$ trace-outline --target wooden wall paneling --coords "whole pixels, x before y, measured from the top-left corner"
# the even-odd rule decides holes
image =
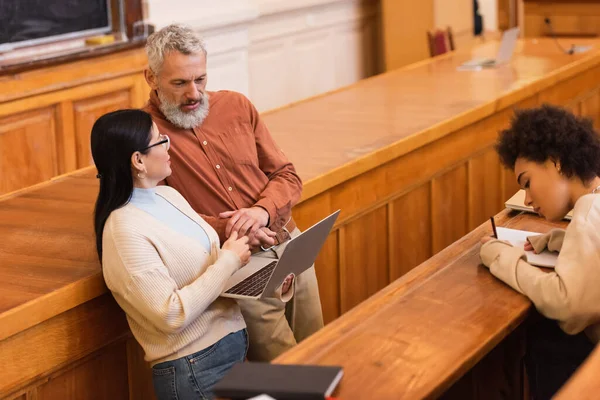
[[[389,283],[388,257],[387,218],[387,207],[383,206],[344,225],[340,230],[341,311],[344,313],[381,289]]]
[[[55,114],[52,108],[38,109],[6,117],[0,119],[0,195],[48,180],[58,173],[56,126]]]
[[[325,325],[341,315],[340,294],[340,270],[339,249],[338,240],[339,230],[335,230],[330,233],[315,262],[315,268],[320,291],[320,297]]]
[[[57,135],[57,146],[58,174],[64,174],[73,171],[77,169],[76,142],[73,103],[70,101],[64,101],[59,103],[56,107]]]
[[[0,342],[0,363],[11,367],[6,368],[0,381],[0,398],[6,395],[8,390],[14,391],[19,390],[59,370],[65,366],[78,360],[108,345],[128,337],[130,333],[124,314],[109,293],[95,299],[54,317],[20,333],[14,335]]]
[[[467,170],[467,164],[465,163],[433,179],[432,184],[432,213],[432,244],[433,252],[437,253],[463,236],[468,232],[468,209]]]
[[[527,108],[534,107],[537,103],[537,96],[533,96],[463,128],[416,150],[398,157],[389,162],[349,180],[329,190],[331,209],[342,209],[341,219],[349,218],[370,208],[385,204],[411,188],[427,182],[440,172],[453,167],[490,147],[497,139],[498,131],[508,126],[514,108]]]
[[[388,208],[389,224],[390,274],[390,281],[397,279],[432,256],[431,229],[431,184],[428,182],[413,189],[390,203]]]
[[[501,166],[501,177],[502,197],[503,201],[507,200],[511,197],[518,191],[521,189],[516,180],[516,178],[513,170],[507,169]]]
[[[79,365],[60,372],[38,387],[37,392],[37,400],[76,400],[80,399],[93,400],[106,400],[127,399],[129,395],[128,384],[126,342],[122,341],[116,345],[110,346]]]
[[[319,254],[315,262],[315,268],[319,287],[320,297],[323,313],[325,323],[328,323],[341,315],[340,296],[340,265],[338,227],[344,224],[344,216],[338,218],[329,236]],[[298,206],[294,208],[293,215],[298,226],[301,230],[305,230],[322,218],[337,210],[332,208],[330,193],[326,192],[299,204]]]
[[[142,73],[141,73],[136,76],[134,85],[131,88],[131,107],[138,108],[142,108],[146,104],[149,99],[150,86],[148,86]]]
[[[127,90],[121,90],[115,92],[81,100],[74,102],[73,106],[75,117],[75,125],[77,156],[77,167],[81,168],[94,164],[91,157],[90,142],[91,129],[95,121],[101,116],[106,113],[120,109],[132,107],[131,91]]]
[[[129,400],[156,400],[152,380],[152,371],[150,366],[144,359],[144,351],[137,341],[133,338],[129,338],[126,343],[127,363],[129,394]]]
[[[597,87],[600,85],[600,67],[594,67],[572,78],[562,81],[551,87],[540,92],[538,96],[540,105],[545,103],[562,106],[570,106],[572,102],[577,100],[577,98],[585,97],[584,94]]]
[[[573,101],[563,107],[572,113],[577,116],[580,116],[581,114],[581,100],[576,100],[578,101]]]
[[[409,1],[403,0],[381,0],[381,9],[384,63],[387,72],[428,58],[429,54],[426,32],[434,27],[434,0]]]
[[[33,394],[28,395],[28,393],[23,393],[25,394],[18,395],[14,397],[13,398],[11,395],[10,400],[28,400],[32,398]]]
[[[588,97],[584,98],[581,102],[581,106],[580,111],[581,111],[581,115],[593,119],[595,129],[598,130],[600,129],[600,90],[594,90]]]
[[[501,174],[502,172],[498,156],[493,148],[490,148],[481,154],[472,158],[468,162],[468,227],[469,231],[474,229],[492,216],[495,215],[504,208],[503,204],[506,199],[502,197]]]
[[[554,2],[542,1],[525,1],[524,6],[525,21],[524,26],[524,37],[538,37],[549,36],[550,32],[545,22],[545,18],[551,18],[553,30],[557,36],[597,36],[600,32],[600,4],[585,0],[581,1],[573,1]]]
[[[6,103],[0,104],[0,117],[51,106],[55,106],[61,102],[70,101],[74,102],[121,91],[131,92],[131,88],[135,85],[138,77],[137,75],[126,76],[104,81],[91,83],[86,85],[78,86],[57,91],[42,94],[28,98],[22,98]]]

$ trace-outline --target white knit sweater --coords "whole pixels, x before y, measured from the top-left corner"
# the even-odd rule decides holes
[[[154,364],[192,354],[213,344],[228,334],[242,329],[246,326],[237,303],[233,300],[219,297],[228,279],[241,265],[239,257],[233,252],[219,249],[219,239],[214,229],[200,218],[182,196],[174,189],[167,186],[159,186],[156,193],[161,196],[201,226],[209,236],[211,243],[210,254],[195,240],[173,230],[149,214],[129,204],[111,213],[104,228],[102,266],[105,281],[117,302],[125,312],[133,334],[144,350],[146,360]]]

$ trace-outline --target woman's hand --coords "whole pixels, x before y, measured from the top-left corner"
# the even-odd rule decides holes
[[[231,251],[235,253],[240,258],[242,267],[248,263],[251,254],[249,244],[248,245],[249,240],[247,236],[243,236],[239,238],[237,231],[232,231],[231,235],[227,241],[223,244],[222,249]]]
[[[491,236],[485,236],[480,240],[481,244],[484,244],[492,240],[495,240],[495,238]]]
[[[525,245],[524,246],[524,250],[527,251],[534,251],[534,249],[532,245],[529,241],[526,241]]]

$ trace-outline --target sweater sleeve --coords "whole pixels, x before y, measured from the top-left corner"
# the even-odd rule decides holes
[[[487,243],[482,248],[482,259],[490,260],[490,270],[494,275],[530,298],[540,312],[548,318],[558,320],[563,330],[570,334],[577,334],[597,320],[600,301],[600,291],[598,287],[600,280],[600,257],[598,249],[600,245],[600,238],[595,228],[587,220],[572,221],[567,230],[555,269],[549,273],[527,263],[521,255],[524,250],[502,245],[495,241]]]
[[[231,251],[220,250],[217,261],[209,267],[189,285],[179,288],[169,273],[156,249],[143,234],[133,231],[126,232],[111,232],[103,237],[105,264],[109,262],[115,265],[104,266],[122,273],[122,284],[113,279],[107,283],[110,290],[118,294],[158,329],[167,333],[177,333],[181,331],[202,314],[224,289],[228,279],[241,265],[239,257]]]

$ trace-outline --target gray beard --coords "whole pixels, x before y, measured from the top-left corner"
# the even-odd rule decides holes
[[[185,112],[180,109],[180,104],[173,103],[171,102],[163,96],[160,90],[157,91],[160,102],[159,108],[167,119],[174,125],[184,129],[191,129],[202,124],[209,112],[209,98],[208,94],[203,94],[198,109],[190,112]]]

